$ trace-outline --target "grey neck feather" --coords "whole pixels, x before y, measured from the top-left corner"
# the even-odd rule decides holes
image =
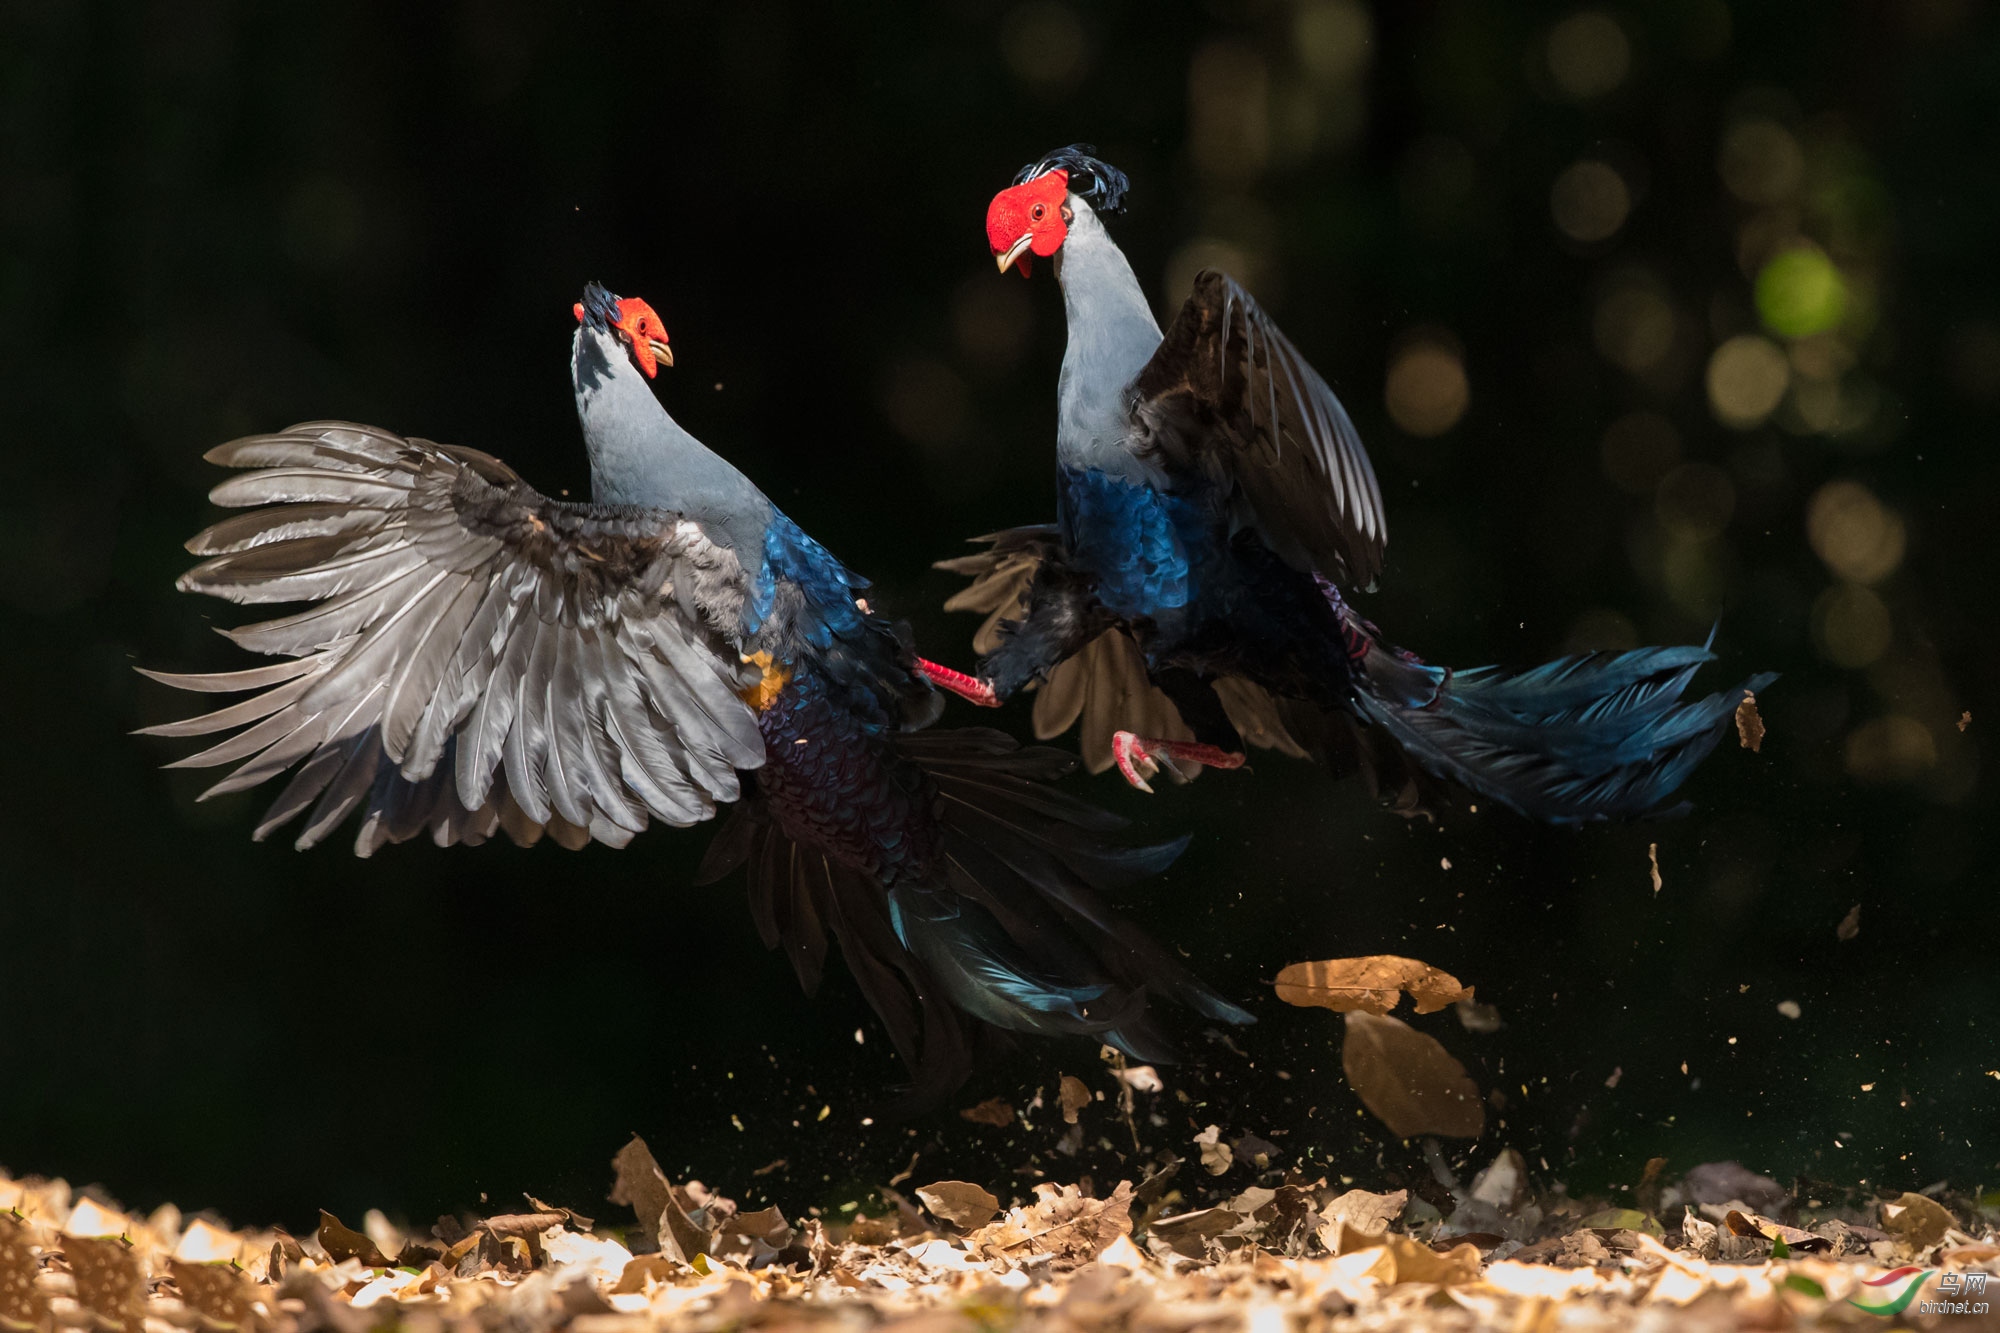
[[[573,344],[572,369],[576,406],[589,455],[595,503],[668,508],[700,521],[737,549],[759,550],[773,508],[768,499],[742,473],[678,425],[663,408],[620,337],[612,331],[580,325]]]
[[[1126,450],[1127,388],[1157,349],[1163,335],[1128,261],[1088,204],[1073,193],[1067,199],[1073,215],[1064,244],[1057,254],[1056,273],[1063,291],[1068,329],[1068,341],[1059,381],[1059,457],[1066,466],[1096,468],[1140,480],[1152,480],[1148,468]]]

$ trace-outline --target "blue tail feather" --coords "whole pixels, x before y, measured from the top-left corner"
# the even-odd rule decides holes
[[[1381,728],[1417,767],[1529,816],[1558,823],[1663,813],[1662,804],[1719,742],[1745,693],[1763,690],[1777,677],[1770,673],[1756,675],[1737,688],[1690,701],[1683,697],[1698,667],[1715,659],[1706,644],[1572,655],[1515,674],[1491,666],[1462,671],[1432,666],[1381,645],[1368,634],[1356,663],[1354,708],[1364,723]]]

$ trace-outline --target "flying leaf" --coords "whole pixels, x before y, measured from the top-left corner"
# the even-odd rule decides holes
[[[1234,1157],[1230,1147],[1220,1142],[1220,1125],[1211,1124],[1193,1138],[1193,1142],[1199,1147],[1203,1166],[1212,1175],[1218,1176],[1227,1172],[1234,1163]]]
[[[1735,712],[1735,719],[1741,747],[1759,753],[1767,730],[1758,712],[1754,693],[1746,691]]]
[[[1843,942],[1851,940],[1858,936],[1860,926],[1861,904],[1856,903],[1842,919],[1836,927],[1836,938]]]
[[[1484,1111],[1479,1091],[1462,1066],[1435,1040],[1392,1017],[1354,1011],[1345,1016],[1346,1031],[1342,1054],[1343,1066],[1348,1082],[1367,1109],[1401,1139],[1429,1134],[1447,1137],[1477,1138],[1484,1130]]]
[[[1291,964],[1280,971],[1275,980],[1278,997],[1290,1005],[1323,1007],[1339,1012],[1360,1011],[1383,1015],[1399,1004],[1403,991],[1409,994],[1419,1015],[1473,998],[1473,988],[1464,986],[1454,977],[1421,961],[1389,954]]]
[[[1064,1121],[1068,1124],[1077,1125],[1080,1113],[1092,1100],[1092,1095],[1087,1085],[1074,1076],[1063,1074],[1060,1079],[1059,1098]]]
[[[972,1107],[962,1109],[959,1113],[962,1118],[971,1122],[1004,1128],[1012,1124],[1015,1113],[1010,1104],[1000,1097],[991,1097]]]
[[[985,1226],[999,1211],[999,1199],[982,1187],[966,1181],[945,1180],[917,1189],[917,1197],[935,1217],[963,1230],[972,1230]]]

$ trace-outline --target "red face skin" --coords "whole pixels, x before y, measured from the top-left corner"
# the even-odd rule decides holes
[[[1031,256],[1052,257],[1066,240],[1067,224],[1065,205],[1068,175],[1063,169],[1056,169],[1002,191],[990,202],[986,223],[989,245],[997,261],[1012,253],[1024,237],[1030,238],[1011,263],[1026,277],[1030,274]]]
[[[663,350],[669,341],[661,318],[645,300],[637,298],[622,298],[617,304],[621,316],[614,326],[624,336],[640,369],[649,379],[656,377]],[[584,306],[577,302],[573,307],[573,314],[580,323],[584,317]],[[663,354],[667,364],[672,365],[672,357],[670,352]]]

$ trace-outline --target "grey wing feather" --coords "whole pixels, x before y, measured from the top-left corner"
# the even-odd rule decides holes
[[[146,672],[161,683],[199,692],[257,692],[239,703],[146,732],[183,737],[243,729],[173,767],[243,763],[205,794],[239,790],[298,766],[256,836],[305,814],[304,847],[362,810],[358,854],[429,829],[439,843],[482,841],[500,830],[525,845],[547,833],[561,845],[622,844],[652,820],[691,825],[740,795],[738,773],[764,761],[755,716],[736,693],[752,675],[741,654],[747,580],[734,554],[693,521],[666,511],[562,504],[538,495],[493,457],[346,423],[317,422],[221,445],[208,458],[250,470],[211,492],[218,503],[260,507],[213,525],[188,544],[203,560],[178,586],[246,603],[311,601],[307,610],[225,632],[238,645],[291,660],[243,671],[192,675]]]
[[[1355,586],[1371,585],[1380,571],[1388,533],[1379,485],[1354,425],[1335,394],[1245,290],[1223,273],[1204,269],[1159,348],[1132,385],[1133,448],[1176,472],[1201,475],[1211,486],[1240,498],[1251,522],[1280,556]]]

